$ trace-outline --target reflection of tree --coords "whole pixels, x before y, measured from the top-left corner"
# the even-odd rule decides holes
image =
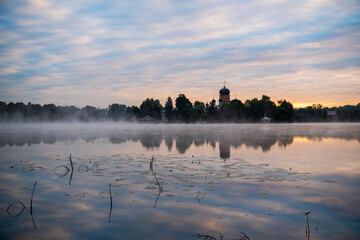
[[[164,139],[168,150],[171,150],[175,139],[176,148],[179,153],[185,153],[192,143],[196,146],[201,146],[207,144],[215,148],[218,141],[220,149],[220,155],[225,157],[225,153],[229,153],[230,147],[238,148],[244,145],[256,149],[260,148],[264,151],[268,151],[276,144],[282,147],[286,147],[294,142],[294,137],[299,137],[315,141],[320,141],[324,138],[331,138],[351,140],[356,140],[360,143],[360,125],[356,124],[346,124],[337,126],[331,125],[310,125],[312,124],[304,125],[242,125],[237,125],[184,125],[168,125],[164,126],[158,125],[137,125],[131,129],[125,128],[110,128],[98,129],[94,128],[84,129],[69,128],[57,129],[37,129],[24,131],[0,130],[0,147],[7,146],[21,146],[25,144],[29,145],[45,143],[48,144],[53,144],[57,142],[74,142],[79,140],[90,142],[100,139],[107,139],[112,143],[123,143],[129,141],[139,142],[147,149],[158,148]]]
[[[196,146],[200,146],[205,144],[205,139],[204,135],[196,135],[194,138],[194,145]]]
[[[273,145],[275,145],[277,141],[276,138],[272,138],[268,137],[264,138],[264,137],[259,138],[254,137],[246,139],[245,138],[245,142],[244,142],[247,147],[252,147],[256,149],[261,148],[262,148],[263,152],[269,151]]]
[[[162,136],[159,134],[145,134],[140,136],[140,141],[143,146],[148,149],[159,148],[162,140]]]
[[[165,137],[165,143],[169,151],[171,151],[173,143],[173,137],[168,135],[167,135]]]
[[[211,146],[212,146],[213,149],[215,149],[216,145],[216,143],[214,139],[210,140],[208,139],[206,142]]]
[[[109,141],[112,143],[123,143],[127,141],[128,140],[125,135],[117,134],[113,134],[115,135],[111,135],[109,138]],[[87,139],[89,140],[87,141],[91,141],[91,139]],[[94,137],[92,139],[94,139],[95,135]]]
[[[282,147],[285,147],[293,143],[293,137],[281,137],[278,141],[278,145]]]
[[[193,142],[194,136],[181,134],[175,138],[176,140],[176,149],[177,149],[179,153],[184,154],[189,147],[190,147]]]

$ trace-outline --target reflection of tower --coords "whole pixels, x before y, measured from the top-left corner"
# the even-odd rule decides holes
[[[229,89],[225,87],[225,83],[224,81],[224,86],[221,90],[220,88],[219,95],[219,105],[225,104],[229,104],[230,102],[230,91]]]
[[[230,158],[230,146],[229,142],[225,140],[226,141],[222,141],[220,138],[219,140],[219,146],[220,154],[220,158],[223,158],[225,160],[229,158]]]

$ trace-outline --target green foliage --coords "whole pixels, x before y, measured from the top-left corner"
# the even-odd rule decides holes
[[[271,118],[271,122],[323,122],[328,121],[327,111],[336,111],[337,115],[337,121],[360,121],[360,103],[355,106],[351,105],[329,108],[323,108],[321,104],[314,104],[306,108],[294,109],[292,104],[285,100],[278,101],[276,106],[265,94],[260,100],[256,98],[247,100],[243,104],[240,100],[234,99],[228,104],[224,104],[219,109],[212,103],[206,105],[199,101],[195,101],[193,105],[184,94],[180,94],[176,100],[174,110],[172,99],[168,97],[165,107],[165,115],[169,121],[192,122],[259,122],[264,115]],[[0,102],[0,122],[29,122],[34,121],[38,122],[53,121],[102,121],[111,120],[115,121],[126,120],[134,116],[139,118],[148,115],[156,119],[160,120],[162,107],[159,100],[146,98],[139,107],[135,106],[129,107],[123,104],[113,103],[106,109],[97,108],[92,106],[87,106],[81,109],[74,106],[57,106],[53,104],[48,104],[42,105],[30,103],[26,104],[19,102],[15,103],[11,103]]]
[[[213,105],[215,104],[210,104],[210,105],[206,110],[206,114],[205,118],[207,122],[215,122],[217,118],[218,112],[217,108]]]
[[[140,108],[136,106],[131,106],[133,107],[128,107],[127,109],[127,113],[128,115],[132,115],[138,117],[142,116],[141,115],[141,111]]]
[[[176,102],[176,111],[177,119],[181,121],[188,122],[190,121],[192,109],[192,104],[188,98],[183,94],[179,94],[179,95],[175,102]]]
[[[161,109],[162,107],[159,100],[154,100],[152,97],[151,99],[147,98],[148,99],[144,100],[140,106],[141,113],[139,114],[143,117],[147,115],[156,119],[161,119]]]
[[[175,116],[173,104],[171,97],[168,97],[167,102],[165,104],[165,115],[168,121],[173,121]]]
[[[294,118],[296,122],[323,122],[327,120],[327,110],[319,108],[317,105],[313,104],[313,106],[309,106],[305,108],[302,108],[294,110]]]
[[[275,117],[276,121],[281,122],[292,122],[294,119],[294,110],[293,105],[285,100],[279,100],[278,102],[279,106],[276,108],[276,112]]]
[[[202,121],[204,117],[205,113],[205,105],[204,103],[199,101],[195,101],[191,111],[191,120],[194,122]]]
[[[127,109],[126,105],[122,104],[119,104],[115,103],[109,106],[108,114],[109,118],[109,119],[117,121],[126,119],[128,115],[127,114]]]
[[[246,114],[247,120],[252,121],[258,121],[264,114],[264,109],[260,101],[256,98],[255,98],[251,100],[246,100],[245,103]]]

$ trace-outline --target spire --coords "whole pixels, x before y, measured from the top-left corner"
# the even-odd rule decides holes
[[[225,79],[224,81],[224,88],[225,86]]]

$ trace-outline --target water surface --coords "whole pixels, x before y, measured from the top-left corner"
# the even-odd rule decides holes
[[[360,124],[219,124],[167,125],[105,124],[56,124],[0,125],[0,229],[2,238],[7,239],[195,239],[201,235],[210,235],[220,240],[220,233],[224,239],[240,239],[245,234],[251,239],[360,239],[360,186]]]

